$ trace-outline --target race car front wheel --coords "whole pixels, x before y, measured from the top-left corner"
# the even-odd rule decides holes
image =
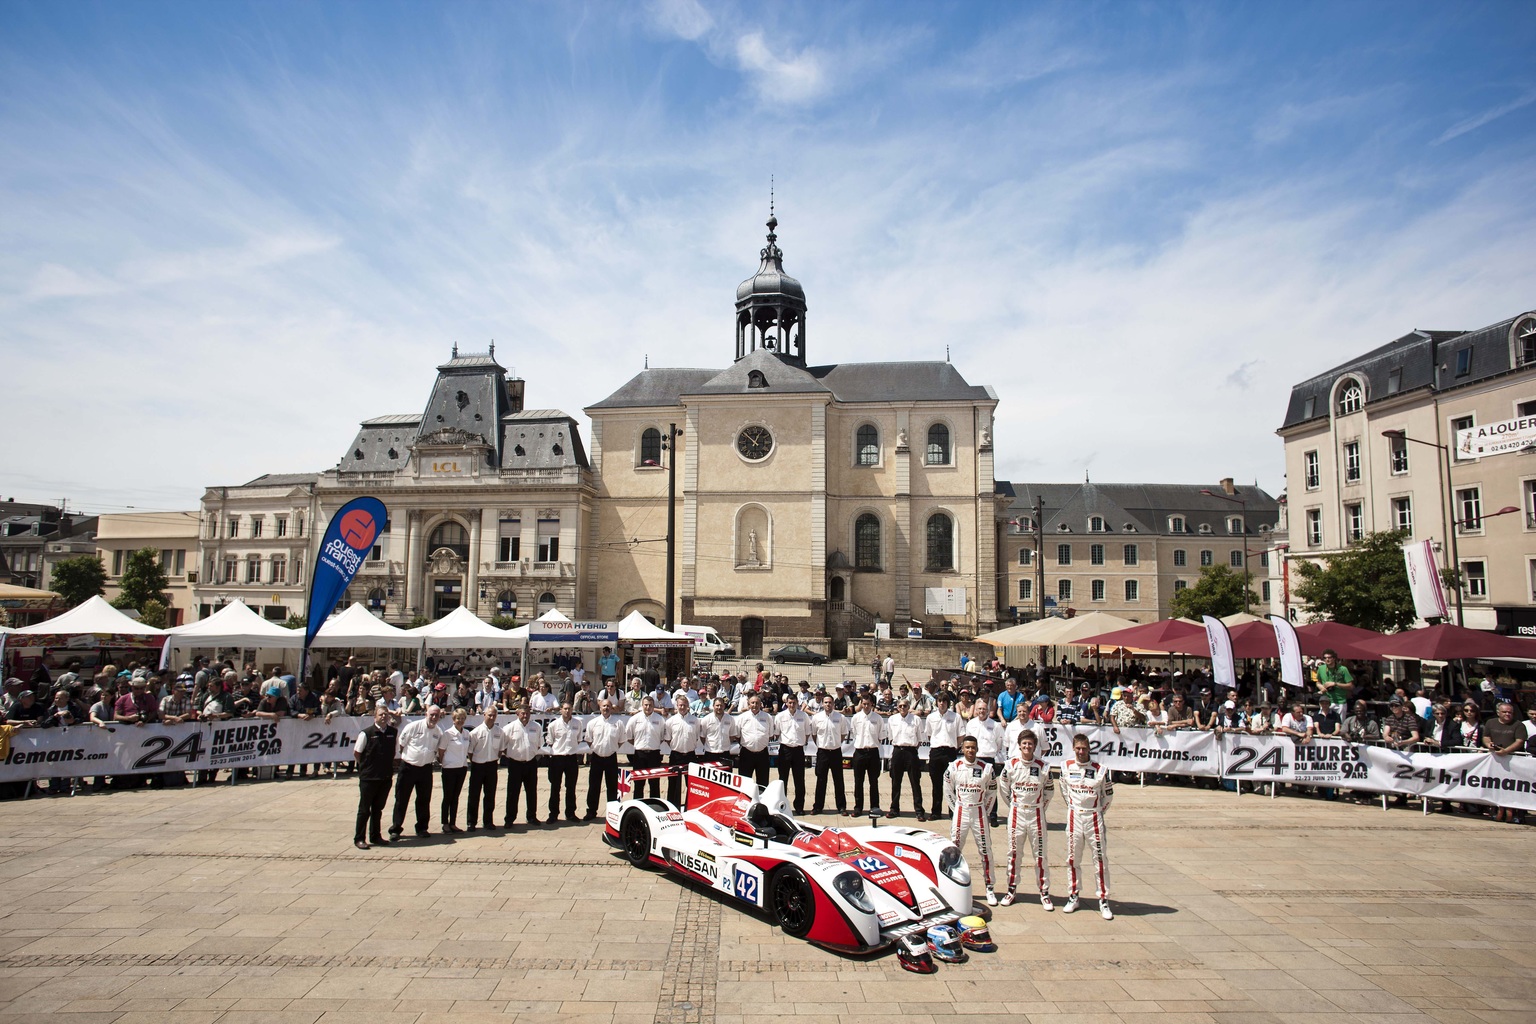
[[[804,938],[813,928],[815,913],[815,897],[810,882],[800,870],[787,865],[772,876],[769,889],[769,904],[776,919],[785,934],[798,938]]]
[[[643,813],[638,810],[631,809],[623,818],[620,830],[620,839],[623,850],[630,863],[637,867],[648,867],[650,863],[651,843],[650,827]]]

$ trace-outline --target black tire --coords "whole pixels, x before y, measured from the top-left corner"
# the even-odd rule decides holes
[[[798,938],[804,938],[813,928],[815,916],[815,896],[810,882],[798,868],[787,866],[782,868],[771,877],[768,895],[768,906],[775,919],[785,934]]]
[[[782,665],[785,663],[785,659],[781,656],[777,656],[773,658],[774,664]]]
[[[633,866],[643,868],[650,868],[651,834],[649,824],[642,812],[637,809],[631,809],[622,820],[620,828],[620,838],[621,846],[626,857]]]
[[[817,658],[812,660],[811,665],[819,667],[824,663],[824,659]]]

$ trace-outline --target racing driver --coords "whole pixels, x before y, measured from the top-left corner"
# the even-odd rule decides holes
[[[1064,764],[1060,777],[1060,788],[1068,810],[1068,866],[1070,891],[1063,909],[1064,913],[1073,913],[1079,906],[1080,865],[1083,859],[1085,843],[1091,852],[1096,872],[1097,892],[1101,914],[1106,921],[1114,918],[1108,899],[1109,884],[1104,816],[1112,800],[1113,788],[1109,769],[1091,760],[1089,738],[1079,733],[1072,740],[1074,758]]]
[[[1034,877],[1043,908],[1048,912],[1054,909],[1049,893],[1049,871],[1046,844],[1047,839],[1046,810],[1052,795],[1047,764],[1036,759],[1037,738],[1034,732],[1026,728],[1018,736],[1018,754],[1007,761],[1001,780],[1002,794],[1009,804],[1008,831],[1007,891],[1001,900],[1003,906],[1011,905],[1015,899],[1021,855],[1032,857]]]
[[[961,756],[951,763],[945,774],[945,794],[953,810],[952,839],[958,849],[963,849],[967,833],[974,833],[976,846],[981,858],[987,905],[996,906],[998,901],[993,889],[990,827],[988,821],[995,808],[997,797],[997,781],[992,771],[992,765],[977,758],[978,745],[975,736],[964,736],[961,742]]]

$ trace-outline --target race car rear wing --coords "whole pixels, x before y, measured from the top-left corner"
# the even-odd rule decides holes
[[[744,795],[752,799],[759,795],[755,780],[735,774],[727,767],[714,762],[666,766],[641,770],[627,769],[619,771],[618,794],[621,801],[628,799],[633,795],[634,783],[686,775],[688,781],[685,791],[684,803],[697,806],[722,797],[732,795]]]

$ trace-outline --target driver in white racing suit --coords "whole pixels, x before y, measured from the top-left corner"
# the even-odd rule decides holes
[[[1008,760],[1000,780],[1002,795],[1009,805],[1008,831],[1007,891],[1000,901],[1004,907],[1015,901],[1021,855],[1032,858],[1034,878],[1043,908],[1048,912],[1054,909],[1049,893],[1049,871],[1046,847],[1047,836],[1046,811],[1052,795],[1048,766],[1035,757],[1037,739],[1034,733],[1026,728],[1018,735],[1018,754]]]
[[[1061,770],[1060,788],[1068,809],[1068,865],[1070,890],[1063,913],[1073,913],[1079,906],[1080,867],[1083,860],[1085,844],[1091,852],[1096,872],[1097,894],[1103,919],[1112,920],[1113,914],[1108,901],[1109,883],[1107,859],[1107,839],[1104,817],[1113,797],[1113,788],[1110,769],[1091,760],[1087,735],[1079,734],[1073,738],[1073,759],[1067,761]]]
[[[997,798],[997,782],[990,763],[979,760],[977,756],[978,745],[975,737],[965,736],[961,743],[961,757],[952,762],[945,773],[945,795],[953,809],[952,840],[959,849],[963,849],[966,835],[974,832],[976,847],[981,858],[987,905],[997,906],[997,898],[993,890],[991,838],[988,820],[995,807]]]

